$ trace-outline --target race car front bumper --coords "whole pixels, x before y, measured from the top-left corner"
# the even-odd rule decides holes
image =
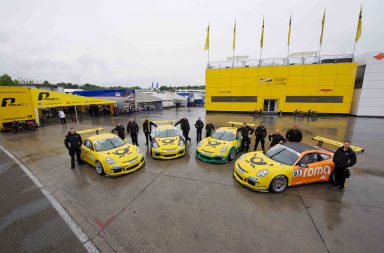
[[[186,154],[186,150],[185,147],[183,148],[175,148],[174,151],[168,151],[152,148],[152,157],[155,159],[167,160],[172,159],[178,158],[183,156]]]
[[[236,162],[233,172],[233,176],[237,182],[238,182],[243,186],[255,191],[266,192],[270,191],[269,190],[269,186],[270,182],[265,178],[256,177],[248,175],[248,173],[241,168],[238,162]]]
[[[144,166],[145,163],[144,156],[139,156],[137,162],[135,162],[131,164],[123,166],[121,165],[114,165],[110,166],[109,170],[105,170],[105,174],[112,177],[113,176],[118,176],[128,174],[138,170],[139,169]]]
[[[201,160],[205,162],[212,163],[224,163],[228,162],[228,156],[210,156],[203,154],[198,151],[196,151],[196,157]]]

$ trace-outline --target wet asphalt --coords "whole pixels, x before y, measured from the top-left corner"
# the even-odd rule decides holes
[[[325,252],[379,252],[383,250],[382,239],[384,232],[384,172],[382,165],[382,129],[384,118],[360,118],[344,116],[323,116],[315,118],[299,118],[288,115],[255,117],[251,115],[216,113],[206,114],[204,108],[184,108],[154,112],[84,120],[78,123],[69,122],[65,128],[59,125],[48,126],[29,133],[0,134],[0,143],[21,160],[40,180],[87,234],[101,252]],[[336,191],[327,184],[315,184],[290,188],[280,194],[253,192],[240,186],[232,177],[233,162],[225,164],[207,164],[195,158],[196,141],[195,130],[191,131],[192,142],[185,157],[169,161],[153,160],[147,152],[145,167],[134,173],[123,177],[111,178],[97,175],[94,169],[88,165],[78,166],[71,171],[69,158],[63,143],[65,133],[71,125],[80,130],[100,126],[110,131],[118,119],[125,125],[130,117],[138,121],[140,128],[145,117],[155,120],[178,119],[184,116],[188,118],[192,127],[198,115],[206,122],[213,122],[216,128],[227,125],[227,121],[244,121],[257,124],[262,119],[269,133],[278,127],[283,134],[295,121],[303,131],[305,143],[316,144],[310,139],[316,135],[339,140],[350,139],[354,145],[365,147],[365,154],[359,155],[345,192]],[[13,167],[2,155],[0,165],[1,213],[0,252],[29,251],[16,244],[36,235],[25,219],[34,216],[34,209],[44,210],[45,205],[49,210],[49,205],[37,189],[25,192],[35,192],[33,197],[21,199],[17,193],[25,190],[23,184],[17,182],[28,179],[21,170]],[[72,238],[69,228],[52,222],[48,214],[36,223],[60,231],[61,236],[51,233],[38,237],[51,247],[61,239]],[[24,217],[10,215],[20,204],[26,211]],[[144,135],[140,131],[139,144],[142,149],[146,150]],[[82,247],[73,242],[74,252]],[[36,207],[27,205],[36,200]],[[6,221],[9,215],[15,218]],[[23,187],[14,188],[16,184]]]

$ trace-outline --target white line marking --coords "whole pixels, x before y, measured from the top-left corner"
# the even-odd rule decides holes
[[[84,233],[79,225],[74,221],[63,207],[52,195],[48,190],[32,172],[17,158],[3,147],[0,144],[0,149],[12,159],[24,172],[34,183],[41,191],[49,201],[52,205],[54,209],[58,212],[63,219],[71,229],[89,253],[98,253],[99,251],[93,243],[89,240],[88,236]]]

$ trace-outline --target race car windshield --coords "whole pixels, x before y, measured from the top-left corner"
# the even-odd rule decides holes
[[[231,132],[221,131],[216,131],[216,133],[215,131],[211,137],[218,140],[229,141],[233,141],[235,138],[235,134]]]
[[[95,150],[98,152],[104,151],[116,148],[124,145],[125,143],[123,140],[117,137],[112,137],[114,138],[110,138],[102,140],[95,142],[94,147],[95,145]]]
[[[280,145],[276,145],[268,150],[265,155],[271,159],[280,163],[282,163],[288,165],[293,165],[293,163],[297,160],[298,156],[296,153],[291,150],[286,148],[286,147]]]
[[[169,137],[173,137],[178,136],[178,131],[175,129],[157,129],[156,132],[155,137],[164,138]]]

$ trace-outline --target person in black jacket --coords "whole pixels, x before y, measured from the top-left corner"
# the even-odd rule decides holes
[[[195,127],[197,131],[197,143],[201,141],[202,131],[204,127],[204,123],[202,122],[201,117],[198,117],[198,119],[195,124]]]
[[[118,136],[123,140],[125,140],[125,130],[124,126],[122,126],[120,122],[117,122],[117,124],[115,128],[110,132],[113,133],[117,133]]]
[[[76,133],[74,129],[75,128],[70,128],[70,131],[65,137],[64,143],[66,148],[68,149],[70,157],[71,157],[71,168],[72,170],[75,166],[75,153],[79,165],[80,165],[84,164],[81,158],[81,151],[82,139],[80,135],[81,134]]]
[[[131,118],[128,123],[127,126],[127,134],[130,134],[133,146],[134,145],[139,146],[138,141],[138,135],[139,127],[137,123]]]
[[[335,177],[334,188],[338,187],[341,189],[339,190],[344,190],[346,177],[346,170],[348,167],[352,167],[356,162],[356,153],[350,148],[351,142],[347,140],[344,143],[342,147],[338,148],[334,154],[333,159],[333,161],[335,165],[334,169]]]
[[[206,126],[206,138],[210,136],[211,136],[212,133],[215,129],[213,124],[211,123],[207,123]]]
[[[191,143],[191,138],[187,135],[189,135],[190,127],[188,119],[185,117],[184,117],[178,121],[174,126],[177,126],[178,124],[182,125],[180,127],[183,133],[183,134],[184,137],[187,143],[188,139]]]
[[[293,128],[289,129],[286,134],[286,139],[291,142],[301,142],[302,138],[302,133],[298,128],[296,123],[294,123]]]
[[[255,141],[254,151],[258,150],[257,149],[258,143],[261,142],[261,146],[263,151],[265,152],[265,138],[267,135],[267,131],[265,127],[263,126],[263,122],[260,122],[259,126],[256,128],[255,133],[256,138]]]
[[[146,141],[145,145],[148,145],[148,139],[152,142],[151,132],[152,130],[152,126],[157,127],[157,125],[151,121],[148,120],[148,118],[145,118],[145,121],[143,123],[143,131],[145,135],[146,139]]]
[[[244,122],[242,127],[238,128],[237,130],[238,134],[240,131],[242,138],[241,145],[241,149],[239,150],[246,152],[244,153],[248,152],[249,148],[250,140],[250,135],[252,135],[254,131],[254,129],[248,126],[246,122]]]
[[[270,147],[272,147],[276,145],[277,144],[281,144],[286,142],[286,140],[280,133],[279,129],[276,129],[274,134],[269,135]]]

